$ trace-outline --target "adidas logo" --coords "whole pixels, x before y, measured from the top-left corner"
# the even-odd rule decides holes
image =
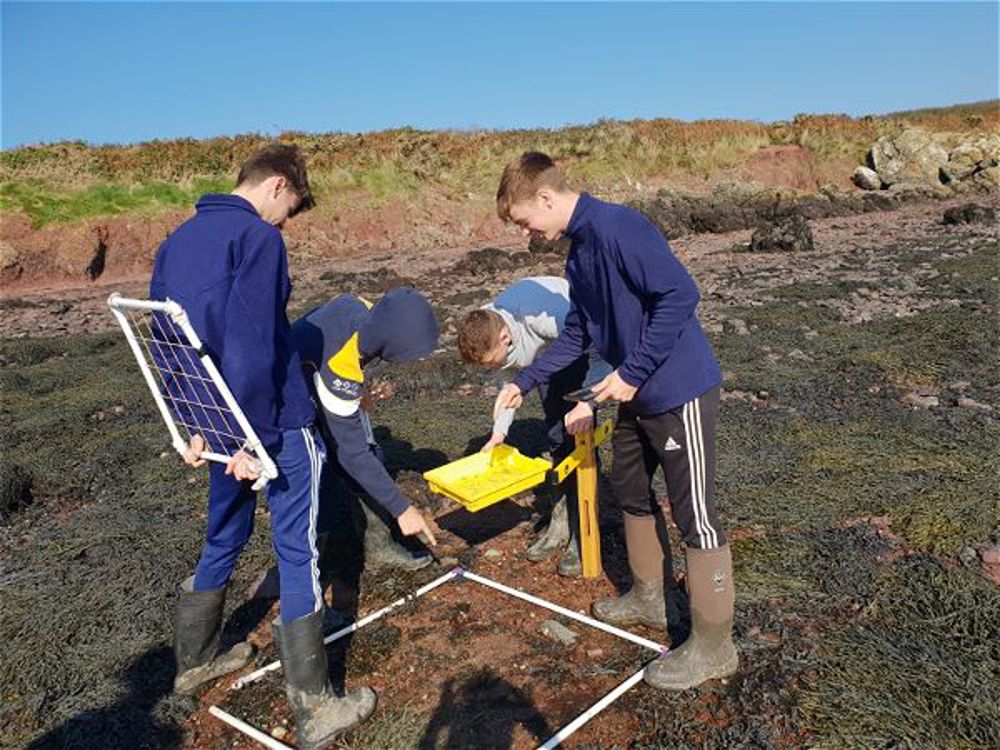
[[[675,441],[673,437],[669,437],[664,446],[664,451],[674,451],[681,450],[682,446]]]

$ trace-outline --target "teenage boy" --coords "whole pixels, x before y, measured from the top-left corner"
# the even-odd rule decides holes
[[[668,545],[657,529],[666,527],[650,483],[658,465],[663,468],[673,517],[685,541],[692,628],[689,639],[649,666],[644,679],[654,687],[681,690],[734,672],[739,659],[731,636],[734,602],[731,555],[715,503],[715,437],[721,372],[695,314],[699,296],[696,286],[659,231],[637,211],[569,190],[562,173],[547,155],[530,151],[505,168],[497,195],[498,215],[529,233],[551,241],[566,235],[572,242],[566,265],[572,303],[560,336],[532,365],[522,371],[498,394],[495,410],[519,405],[524,393],[582,355],[592,343],[615,370],[594,387],[597,402],[614,401],[620,405],[613,437],[612,490],[622,510],[628,557],[633,579],[632,589],[621,597],[598,600],[592,608],[598,619],[617,624],[666,624],[672,576]],[[581,425],[567,421],[568,432],[579,432]],[[664,600],[664,579],[668,585],[667,604]]]
[[[316,523],[319,478],[325,450],[313,423],[315,414],[299,358],[292,346],[286,304],[291,290],[285,247],[280,230],[288,218],[314,206],[303,158],[295,146],[278,143],[256,152],[242,167],[232,194],[205,195],[197,202],[197,214],[174,231],[159,247],[150,286],[150,297],[178,301],[279,470],[279,476],[266,486],[273,542],[280,573],[280,616],[272,623],[284,670],[287,695],[295,716],[300,747],[321,747],[337,733],[364,721],[375,709],[376,695],[367,686],[338,698],[331,687],[322,637],[322,600],[317,566]],[[181,584],[175,617],[174,648],[178,664],[174,690],[189,694],[202,683],[244,666],[252,655],[247,644],[218,655],[226,585],[253,528],[256,496],[249,482],[257,477],[255,461],[240,451],[225,465],[211,463],[206,540],[194,575]],[[202,465],[203,438],[194,436],[186,460],[192,465]]]
[[[423,534],[432,545],[436,540],[421,512],[405,497],[386,470],[372,432],[366,405],[365,365],[381,360],[392,363],[413,361],[429,355],[438,345],[438,328],[431,305],[423,295],[408,286],[391,289],[374,305],[362,298],[344,293],[305,314],[292,325],[292,341],[302,360],[320,411],[324,437],[335,458],[325,466],[320,491],[319,530],[324,539],[340,538],[352,526],[353,494],[358,487],[378,504],[376,509],[361,501],[365,519],[364,547],[366,564],[415,570],[430,563],[430,555],[415,557],[393,539],[386,522],[393,518],[404,536]]]
[[[560,277],[539,276],[526,278],[512,284],[490,303],[466,315],[458,329],[458,347],[464,362],[489,369],[520,370],[532,363],[541,350],[557,338],[570,308],[568,281]],[[553,461],[557,463],[573,450],[574,441],[566,432],[564,420],[569,412],[572,421],[593,420],[593,410],[587,403],[580,403],[575,406],[565,400],[565,395],[582,387],[585,382],[597,379],[608,371],[602,363],[595,363],[594,371],[590,370],[589,355],[583,354],[537,387],[542,404],[549,450]],[[569,577],[580,576],[581,568],[578,541],[578,510],[574,474],[566,481],[565,492],[553,507],[548,527],[527,550],[527,558],[536,562],[546,559],[556,552],[562,552],[558,567],[558,574]],[[482,450],[487,451],[504,441],[514,416],[514,409],[505,409],[494,421],[492,434]]]

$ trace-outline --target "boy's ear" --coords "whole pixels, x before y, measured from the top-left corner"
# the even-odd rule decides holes
[[[552,189],[546,186],[538,189],[536,193],[536,197],[547,209],[552,207],[554,195]]]

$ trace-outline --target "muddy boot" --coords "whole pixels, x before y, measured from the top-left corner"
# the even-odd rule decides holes
[[[558,574],[563,577],[572,578],[579,578],[582,574],[582,567],[579,542],[575,533],[570,539],[564,550],[559,562],[557,569]]]
[[[738,665],[738,655],[731,637],[734,606],[734,595],[730,549],[728,545],[717,549],[703,550],[691,548],[687,550],[688,578],[692,623],[692,634],[679,648],[670,651],[647,667],[644,680],[652,686],[660,689],[683,690],[696,686],[710,679],[726,677],[734,673]]]
[[[641,624],[663,630],[667,630],[667,611],[664,587],[664,564],[667,559],[658,529],[662,516],[639,516],[623,513],[626,546],[629,564],[633,579],[633,587],[622,596],[599,599],[592,604],[592,612],[597,619],[614,625],[627,626]]]
[[[526,555],[529,560],[535,562],[543,561],[563,549],[570,537],[570,530],[566,496],[562,495],[553,507],[549,523],[545,530],[531,545],[528,549]]]
[[[195,691],[200,685],[243,667],[249,662],[253,654],[253,649],[247,642],[241,642],[223,654],[217,653],[221,636],[225,588],[197,591],[193,589],[194,579],[193,575],[181,584],[174,620],[174,649],[177,665],[177,674],[174,681],[174,692],[186,695]]]
[[[280,622],[280,616],[272,624],[285,677],[286,694],[294,715],[297,734],[297,747],[308,750],[318,750],[331,742],[340,733],[358,725],[371,715],[377,702],[376,693],[366,686],[340,697],[334,693],[329,677],[326,653],[322,638],[322,613],[316,612],[299,618],[288,624]]]
[[[363,501],[358,501],[364,513],[365,523],[364,542],[365,566],[372,569],[391,568],[406,571],[413,571],[421,569],[429,565],[433,558],[428,554],[415,556],[393,538],[386,521]]]

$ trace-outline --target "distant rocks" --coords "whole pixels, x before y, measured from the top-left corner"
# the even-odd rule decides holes
[[[925,192],[931,196],[970,191],[991,192],[1000,189],[1000,135],[991,133],[966,138],[949,151],[941,142],[940,138],[920,129],[910,128],[900,133],[881,137],[871,147],[867,156],[867,165],[858,166],[852,176],[853,183],[864,190],[892,190],[896,192],[918,193]]]
[[[943,223],[947,225],[968,224],[975,223],[994,224],[996,221],[996,211],[992,208],[973,203],[968,203],[960,206],[956,206],[948,209],[944,212]]]
[[[750,252],[792,252],[811,251],[814,247],[813,235],[808,221],[800,214],[795,211],[769,219],[761,219],[754,230],[751,239]]]
[[[855,171],[852,177],[853,183],[859,187],[866,190],[878,190],[882,188],[882,181],[877,171],[865,166],[858,166]]]

